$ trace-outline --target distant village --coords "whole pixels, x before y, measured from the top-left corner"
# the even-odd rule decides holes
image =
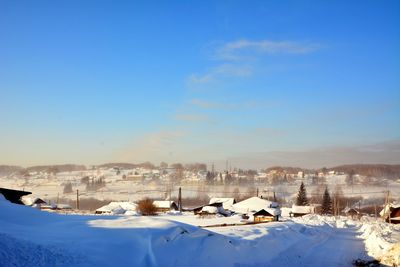
[[[308,214],[326,214],[336,216],[348,216],[359,218],[364,215],[384,218],[387,222],[400,223],[399,198],[400,178],[395,175],[384,177],[357,173],[357,168],[346,170],[324,169],[316,170],[308,170],[297,168],[274,167],[263,170],[244,170],[236,168],[217,172],[212,164],[209,169],[205,164],[170,164],[162,163],[157,167],[149,163],[138,165],[114,164],[86,167],[74,165],[66,165],[14,170],[0,177],[0,193],[18,203],[53,212],[66,213],[78,213],[104,215],[154,215],[164,213],[191,213],[197,216],[216,216],[227,217],[240,215],[242,223],[255,223],[277,221],[281,218],[301,216]]]

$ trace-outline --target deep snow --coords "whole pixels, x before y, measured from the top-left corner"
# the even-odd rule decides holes
[[[316,216],[310,216],[299,219],[264,224],[226,227],[214,227],[203,229],[196,226],[201,220],[205,226],[227,218],[200,219],[192,215],[170,215],[154,217],[128,216],[99,216],[61,215],[44,212],[28,207],[12,204],[0,199],[0,266],[194,266],[349,266],[354,259],[367,257],[363,239],[358,237],[360,228],[357,224],[346,221],[334,224]],[[231,217],[231,221],[240,219]]]

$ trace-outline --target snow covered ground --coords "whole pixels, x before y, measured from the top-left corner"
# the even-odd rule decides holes
[[[383,223],[367,222],[361,223],[342,218],[336,221],[332,218],[326,218],[314,215],[277,222],[253,225],[200,228],[196,225],[208,226],[222,223],[241,223],[240,216],[202,218],[192,215],[167,215],[152,217],[130,216],[98,216],[62,215],[44,212],[29,207],[16,205],[0,199],[0,266],[215,266],[349,266],[354,259],[369,259],[365,246],[369,249],[369,238],[375,235],[374,240],[381,242],[386,249],[399,240],[400,228]],[[379,249],[371,247],[370,253],[385,253]],[[386,230],[391,230],[389,239]]]
[[[182,197],[195,197],[206,194],[209,197],[235,197],[234,190],[239,190],[242,196],[248,192],[249,188],[245,186],[234,185],[230,186],[220,185],[215,185],[209,186],[204,183],[192,184],[172,184],[167,180],[161,179],[140,181],[142,180],[123,180],[123,174],[129,177],[129,173],[136,172],[148,172],[148,170],[123,170],[118,174],[111,168],[109,169],[62,172],[56,174],[40,173],[35,173],[28,177],[24,177],[17,174],[11,174],[7,176],[0,176],[0,181],[3,187],[14,189],[32,191],[36,196],[46,200],[55,200],[59,198],[74,200],[76,199],[76,189],[78,189],[81,198],[95,198],[100,200],[123,201],[137,201],[145,197],[157,199],[165,199],[167,193],[176,198],[178,194],[178,188],[182,187]],[[346,175],[333,175],[326,178],[328,187],[332,192],[338,184],[346,197],[363,197],[363,202],[360,204],[373,204],[382,205],[383,203],[377,203],[377,198],[382,200],[386,197],[386,193],[389,189],[392,197],[400,195],[400,183],[397,181],[389,181],[383,182],[379,185],[370,186],[360,183],[350,186],[346,186],[345,181]],[[269,185],[264,182],[256,184],[251,188],[257,187],[261,195],[267,198],[272,198],[275,191],[277,198],[285,199],[289,201],[295,198],[298,191],[299,185],[302,180],[296,180],[294,184]],[[105,186],[95,191],[87,191],[85,184],[81,182],[81,178],[90,176],[97,179],[101,177],[105,182]],[[304,180],[308,194],[314,194],[319,186],[310,184],[310,179]],[[68,193],[63,193],[65,183],[72,183],[73,192]]]

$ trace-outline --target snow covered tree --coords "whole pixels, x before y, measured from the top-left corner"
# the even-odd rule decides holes
[[[306,206],[308,205],[308,201],[305,186],[303,182],[302,182],[300,186],[296,201],[296,205],[299,206]]]
[[[327,187],[326,186],[322,201],[322,205],[321,210],[322,208],[322,214],[332,214],[332,203],[330,195]]]

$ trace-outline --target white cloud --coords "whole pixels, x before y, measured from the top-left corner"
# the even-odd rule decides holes
[[[190,85],[191,84],[202,84],[207,83],[218,80],[219,78],[224,77],[248,77],[252,75],[253,71],[252,67],[247,65],[242,66],[230,64],[223,64],[218,66],[211,69],[205,73],[203,74],[191,74],[188,80]]]
[[[304,54],[312,52],[320,48],[319,44],[307,42],[281,41],[264,40],[254,41],[243,39],[230,42],[228,42],[216,49],[215,58],[219,60],[241,60],[251,58],[252,55],[257,54]]]

